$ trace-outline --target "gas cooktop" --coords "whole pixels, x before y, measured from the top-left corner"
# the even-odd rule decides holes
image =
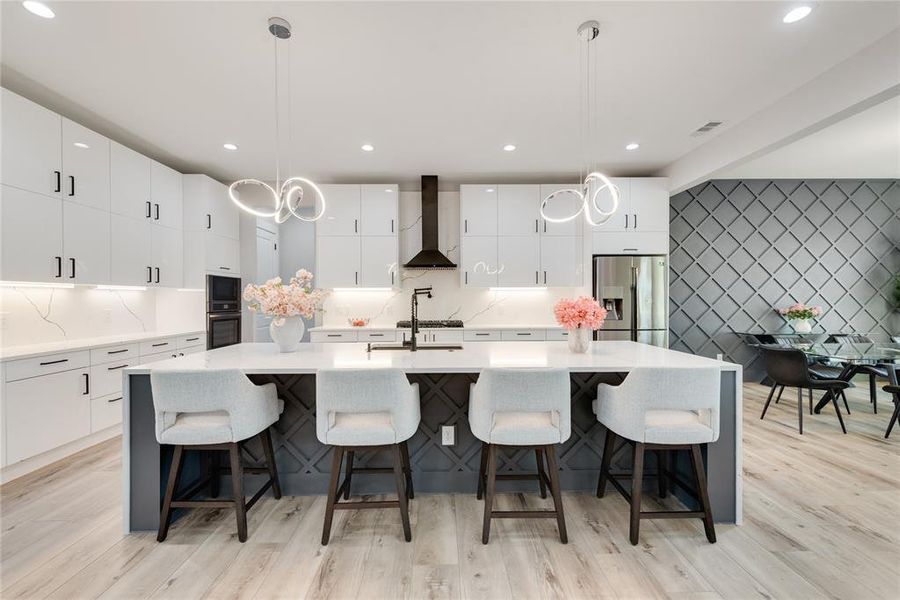
[[[460,320],[419,320],[418,322],[419,328],[462,328],[464,323]],[[398,321],[396,327],[399,328],[411,328],[411,323],[408,319],[402,321]]]

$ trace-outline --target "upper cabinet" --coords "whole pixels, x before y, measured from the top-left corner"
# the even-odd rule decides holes
[[[0,279],[10,281],[61,282],[63,277],[63,243],[62,200],[3,184],[0,188]],[[6,151],[3,157],[12,153]]]
[[[669,202],[668,179],[663,177],[655,178],[632,178],[629,197],[631,218],[629,224],[630,230],[660,232],[669,232]]]
[[[496,236],[498,232],[498,185],[483,184],[479,185],[460,185],[460,233],[462,237],[477,236]]]
[[[155,224],[178,229],[182,229],[182,213],[183,199],[182,174],[156,161],[151,161],[150,170],[150,186],[152,209],[152,218]]]
[[[361,190],[359,185],[325,185],[319,186],[326,200],[326,209],[324,215],[316,223],[316,232],[318,236],[360,236],[360,223],[361,213],[360,198]]]
[[[110,211],[114,214],[125,216],[134,219],[153,219],[153,208],[151,199],[150,178],[151,159],[116,142],[111,142],[110,151]]]
[[[212,234],[239,240],[239,208],[229,199],[227,186],[202,174],[183,175],[183,201],[184,205],[183,218],[183,226],[186,231],[206,231]]]
[[[62,154],[63,176],[62,192],[64,199],[105,211],[110,211],[110,140],[68,119],[62,118]]]
[[[563,222],[556,222],[555,219],[563,219],[578,212],[583,206],[582,200],[577,196],[562,190],[580,190],[582,185],[575,183],[571,184],[541,184],[540,189],[540,196],[541,202],[553,193],[559,192],[547,203],[544,213],[555,221],[549,221],[542,218],[541,234],[555,236],[577,236],[582,234],[584,220],[582,216]]]
[[[2,87],[0,97],[2,109],[2,126],[0,130],[3,151],[0,163],[0,182],[9,186],[48,196],[61,197],[62,189],[62,120],[60,116]]]
[[[362,236],[391,236],[397,234],[398,208],[398,185],[369,184],[360,186],[360,222],[359,231]]]

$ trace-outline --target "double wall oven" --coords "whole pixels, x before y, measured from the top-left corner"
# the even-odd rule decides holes
[[[240,343],[241,339],[241,278],[216,275],[207,275],[206,286],[207,310],[207,349],[213,349]]]

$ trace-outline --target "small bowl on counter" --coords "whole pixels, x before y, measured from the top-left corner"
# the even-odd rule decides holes
[[[364,327],[368,325],[371,319],[367,318],[361,318],[357,317],[355,318],[348,318],[348,324],[353,327]]]

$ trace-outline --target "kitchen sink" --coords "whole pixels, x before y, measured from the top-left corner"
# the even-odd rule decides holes
[[[396,344],[389,344],[377,345],[369,344],[367,347],[367,351],[385,350],[398,350],[411,351],[411,350],[409,345]],[[444,350],[451,351],[464,349],[462,345],[441,345],[431,344],[429,345],[421,345],[417,346],[417,350]]]

